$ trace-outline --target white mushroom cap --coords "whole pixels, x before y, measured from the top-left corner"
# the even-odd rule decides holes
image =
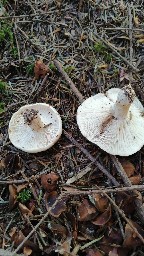
[[[115,155],[126,156],[131,155],[138,151],[144,144],[144,109],[140,101],[136,98],[133,90],[130,85],[122,89],[114,88],[107,91],[106,95],[100,93],[85,100],[79,107],[77,113],[77,122],[81,132],[88,140],[96,144],[102,149],[108,153]]]
[[[61,118],[57,111],[51,106],[47,104],[43,103],[37,103],[35,104],[26,105],[22,107],[19,110],[13,114],[9,123],[9,127],[8,131],[10,140],[14,146],[22,150],[23,151],[30,153],[35,153],[39,152],[44,151],[53,146],[57,141],[60,137],[62,132],[62,123]]]

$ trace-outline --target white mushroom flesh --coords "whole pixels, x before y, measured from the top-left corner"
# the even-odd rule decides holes
[[[144,144],[144,109],[142,105],[136,97],[133,90],[130,98],[130,93],[127,95],[124,90],[113,88],[108,91],[105,95],[100,93],[85,100],[82,104],[78,109],[77,114],[77,122],[81,132],[88,140],[94,143],[107,152],[114,155],[127,156],[133,154],[139,150]]]
[[[9,137],[13,145],[22,150],[26,152],[33,153],[43,151],[49,148],[54,145],[61,135],[62,131],[62,122],[60,116],[56,110],[51,106],[47,104],[41,103],[38,103],[34,104],[28,105],[21,107],[16,113],[15,112],[10,120],[8,134],[9,132]]]

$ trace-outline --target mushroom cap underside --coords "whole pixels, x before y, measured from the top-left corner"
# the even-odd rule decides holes
[[[117,96],[121,89],[113,88],[108,91],[106,95],[100,93],[85,100],[79,107],[77,113],[77,122],[81,132],[88,140],[96,144],[102,149],[108,153],[114,155],[127,156],[133,154],[139,150],[144,144],[144,115],[143,117],[144,110],[142,105],[136,97],[131,105],[126,119],[116,119],[112,114],[112,108],[116,102]]]
[[[22,150],[23,151],[30,153],[35,153],[39,152],[44,151],[53,146],[59,138],[61,136],[62,130],[62,123],[61,118],[57,111],[51,106],[49,104],[41,103],[37,103],[35,104],[26,105],[22,107],[19,110],[13,114],[9,123],[9,127],[8,131],[10,140],[14,146]],[[34,130],[32,126],[30,124],[26,124],[25,122],[24,113],[28,110],[38,111],[38,115],[43,124],[43,128],[42,126],[39,130]]]

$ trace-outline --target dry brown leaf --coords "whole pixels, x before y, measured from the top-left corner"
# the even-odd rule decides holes
[[[144,42],[144,38],[137,40],[137,43],[143,44]]]
[[[52,172],[48,174],[42,174],[41,177],[41,184],[44,189],[48,192],[50,192],[56,189],[57,182],[59,178],[59,175],[53,172]]]
[[[72,240],[69,236],[63,243],[62,242],[60,246],[58,246],[58,248],[54,251],[57,252],[62,255],[66,255],[65,256],[70,254],[71,244],[71,240]]]
[[[56,222],[51,222],[48,224],[48,228],[55,234],[59,234],[64,238],[66,238],[68,234],[68,230],[63,225],[55,223]]]
[[[133,185],[137,185],[140,184],[141,180],[141,175],[140,174],[130,177],[130,180]]]
[[[117,193],[116,196],[116,201],[117,205],[119,205],[122,210],[123,210],[125,214],[131,214],[135,211],[135,207],[136,207],[134,202],[134,198],[136,197],[135,195],[131,195],[124,192],[119,192],[121,193]]]
[[[51,206],[52,208],[50,211],[50,214],[55,217],[59,217],[62,212],[66,211],[66,207],[67,209],[66,204],[67,198],[59,199],[58,201],[58,193],[55,191],[50,192],[49,194],[45,194],[46,205],[47,211],[48,211]],[[53,205],[54,203],[55,205],[56,206],[52,207]],[[56,202],[57,200],[57,204]]]
[[[12,185],[9,185],[9,194],[10,192],[9,197],[9,207],[11,211],[15,205],[17,201],[17,190],[16,186]]]
[[[11,239],[14,244],[14,247],[18,247],[23,241],[25,238],[25,236],[21,230],[17,230],[15,227],[10,233],[11,233]],[[29,247],[35,250],[38,249],[37,245],[36,245],[32,242],[29,240],[27,240],[22,247],[22,248],[27,247]]]
[[[137,247],[141,245],[142,245],[142,241],[137,237],[137,235],[129,225],[130,224],[126,224],[125,229],[125,236],[123,244],[123,246],[133,249],[132,248],[136,249],[135,248]],[[144,231],[137,223],[130,220],[130,221],[133,225],[144,238]]]
[[[34,70],[35,78],[36,80],[40,78],[39,77],[45,78],[43,77],[45,77],[48,72],[49,74],[49,67],[48,66],[44,64],[42,60],[37,60],[35,63]]]
[[[87,249],[86,252],[86,256],[103,256],[103,254],[101,254],[98,250],[94,249]]]
[[[31,249],[28,247],[24,247],[23,252],[25,256],[28,256],[32,254],[32,249]]]
[[[87,221],[92,219],[96,216],[97,212],[96,208],[92,205],[91,205],[87,199],[85,199],[81,202],[83,203],[80,203],[77,210],[78,220],[79,221]]]
[[[108,199],[104,196],[103,196],[100,194],[96,194],[92,197],[94,197],[95,203],[96,208],[101,212],[104,212],[108,207],[109,203]]]
[[[120,69],[119,79],[121,83],[124,79],[127,81],[129,81],[130,80],[129,75],[130,74],[125,73],[124,69]]]
[[[21,203],[18,204],[20,205],[18,205],[21,212],[25,217],[25,215],[32,216],[33,216],[32,211],[33,211],[35,207],[34,204],[31,210],[26,207],[26,206]]]
[[[137,33],[139,34],[134,34],[135,39],[136,38],[141,38],[139,39],[144,38],[144,34],[141,34]]]
[[[130,177],[134,175],[135,169],[134,165],[130,162],[128,161],[124,161],[121,163],[128,177]]]
[[[134,19],[134,23],[137,28],[139,25],[139,20],[138,16],[135,16]]]
[[[113,248],[109,253],[108,255],[111,256],[119,256],[117,249],[118,248]]]
[[[18,185],[17,188],[17,193],[20,193],[23,189],[27,188],[27,184],[21,184],[23,185]]]
[[[111,207],[109,204],[109,207],[104,211],[106,212],[104,212],[97,217],[91,222],[95,225],[102,226],[104,225],[110,220],[111,216]]]

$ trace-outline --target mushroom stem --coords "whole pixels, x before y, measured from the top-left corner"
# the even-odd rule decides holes
[[[38,115],[37,114],[36,118],[35,118],[32,120],[30,125],[31,127],[34,131],[38,131],[46,125],[42,122],[42,121],[40,116]]]
[[[122,104],[116,102],[113,108],[114,112],[113,115],[116,119],[123,119],[127,117],[131,103],[126,105],[122,105]]]
[[[113,107],[113,112],[114,112],[113,114],[115,118],[119,119],[123,119],[127,117],[129,110],[129,109],[131,105],[134,100],[135,96],[135,93],[130,84],[126,86],[125,86],[122,90],[118,95],[117,99]]]

